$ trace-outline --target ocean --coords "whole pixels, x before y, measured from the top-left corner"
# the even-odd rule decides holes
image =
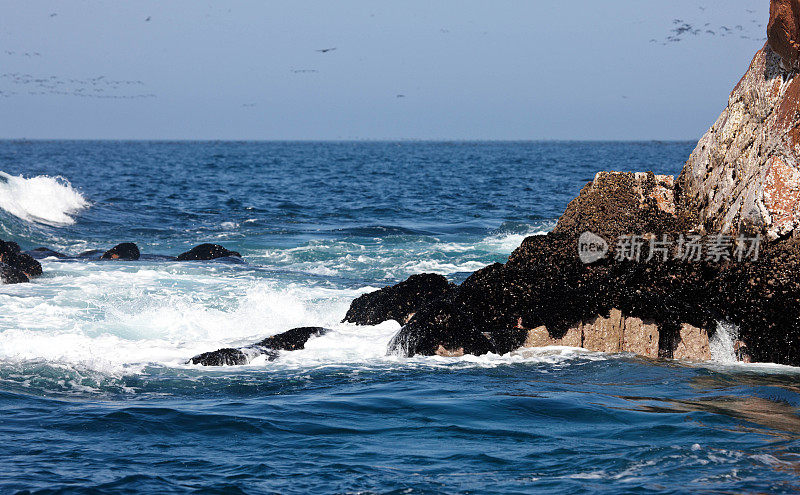
[[[44,275],[30,284],[0,285],[0,493],[255,493],[697,493],[794,492],[800,489],[800,368],[734,362],[724,331],[713,345],[715,360],[706,364],[659,360],[554,347],[504,355],[404,358],[387,354],[386,345],[400,325],[392,321],[366,328],[340,322],[353,298],[421,272],[439,273],[458,283],[480,267],[505,260],[526,236],[548,232],[571,199],[600,170],[644,170],[677,175],[695,144],[686,142],[162,142],[0,141],[0,237],[30,249],[41,246],[72,254],[131,241],[146,255],[176,254],[208,241],[242,253],[245,262],[105,261],[43,260]],[[245,366],[206,368],[184,364],[197,353],[247,344],[298,326],[323,326],[334,330],[270,363],[260,358]]]

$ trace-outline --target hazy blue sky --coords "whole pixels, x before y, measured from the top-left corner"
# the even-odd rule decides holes
[[[713,123],[755,52],[763,45],[769,2],[752,0],[652,1],[643,0],[341,1],[73,1],[0,1],[0,138],[306,139],[696,139]],[[676,25],[675,18],[691,24],[698,34],[685,33],[680,42],[661,44]],[[30,79],[51,80],[44,88]],[[315,50],[332,47],[337,49],[323,54]],[[98,98],[123,95],[134,99]]]

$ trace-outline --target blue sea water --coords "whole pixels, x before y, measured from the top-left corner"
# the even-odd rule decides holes
[[[43,245],[72,254],[134,240],[145,254],[176,254],[201,242],[215,242],[242,253],[247,263],[103,262],[43,260],[45,275],[30,284],[0,287],[0,493],[584,493],[793,492],[800,488],[800,368],[732,363],[726,341],[714,342],[715,362],[701,364],[651,360],[561,347],[486,356],[404,358],[386,355],[386,344],[400,326],[392,321],[369,328],[340,323],[352,298],[420,272],[442,273],[457,283],[482,266],[505,259],[526,235],[547,232],[579,189],[599,170],[646,170],[677,175],[694,143],[420,143],[44,142],[0,141],[0,238],[19,242],[25,250]],[[195,353],[248,343],[302,325],[327,326],[334,332],[310,341],[304,351],[284,352],[277,361],[214,369],[185,365]]]

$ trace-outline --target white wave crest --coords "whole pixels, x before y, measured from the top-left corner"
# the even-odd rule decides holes
[[[54,226],[72,225],[75,221],[72,216],[81,210],[87,208],[90,204],[82,194],[73,188],[69,181],[62,177],[39,176],[28,178],[13,175],[0,171],[0,208],[22,220]]]
[[[710,349],[713,361],[718,363],[727,364],[733,364],[737,363],[735,348],[735,342],[738,338],[739,328],[730,322],[718,321],[716,331],[709,342]]]

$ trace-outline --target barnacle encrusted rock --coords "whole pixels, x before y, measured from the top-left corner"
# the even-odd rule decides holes
[[[728,106],[701,140],[687,162],[677,182],[683,209],[695,215],[695,227],[701,232],[722,232],[759,231],[772,240],[792,234],[800,223],[800,173],[798,159],[800,140],[800,79],[793,69],[787,69],[771,46],[771,40],[755,55],[748,70],[730,95]]]

